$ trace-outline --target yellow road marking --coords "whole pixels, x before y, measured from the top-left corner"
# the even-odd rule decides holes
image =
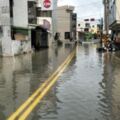
[[[35,98],[35,97],[39,95],[40,91],[41,93],[42,91],[47,85],[51,80],[52,79],[57,75],[62,68],[71,57],[73,53],[74,55],[75,51],[75,49],[67,58],[60,66],[46,81],[30,96],[16,111],[17,112],[15,112],[7,119],[10,120],[15,120],[23,111],[24,110],[28,107]]]
[[[20,116],[18,120],[25,120],[33,110],[41,101],[46,94],[48,93],[51,88],[56,82],[67,66],[71,61],[73,57],[73,55],[70,59],[62,69],[59,73],[59,75],[58,73],[55,77],[50,83],[43,91],[35,100],[26,110],[21,116],[21,118]]]

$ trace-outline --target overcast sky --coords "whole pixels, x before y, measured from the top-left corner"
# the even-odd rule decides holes
[[[64,5],[71,5],[75,6],[75,13],[76,11],[78,15],[78,19],[91,18],[99,18],[103,17],[103,7],[102,0],[58,0],[58,4],[59,6]]]

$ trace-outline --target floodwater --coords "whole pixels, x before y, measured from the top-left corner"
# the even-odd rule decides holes
[[[31,114],[27,120],[120,120],[120,73],[119,75],[120,67],[120,60],[115,53],[97,53],[95,44],[85,44],[77,46],[76,51],[76,56],[54,86],[42,101],[35,109]],[[65,45],[67,46],[56,48],[58,47],[54,47],[48,50],[42,50],[39,52],[22,56],[11,58],[0,58],[0,120],[4,120],[20,106],[39,86],[41,84],[52,74],[65,59],[71,51],[73,47],[72,45]]]
[[[62,63],[72,50],[73,48],[73,44],[68,44],[60,47],[58,47],[55,45],[49,49],[45,49],[41,50],[38,52],[18,56],[14,57],[8,57],[0,58],[0,120],[5,120],[23,103],[24,103],[27,98],[44,82],[59,66]]]
[[[120,60],[116,58],[115,54],[113,53],[97,53],[96,50],[96,45],[92,44],[93,45],[88,45],[78,46],[77,49],[77,54],[73,61],[60,78],[54,87],[44,99],[37,107],[34,111],[29,118],[31,120],[120,120],[120,73],[119,75],[120,67]]]

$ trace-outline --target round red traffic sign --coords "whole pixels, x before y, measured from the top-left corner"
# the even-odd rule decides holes
[[[44,0],[44,4],[43,2],[45,8],[50,8],[51,6],[51,1],[49,0]]]

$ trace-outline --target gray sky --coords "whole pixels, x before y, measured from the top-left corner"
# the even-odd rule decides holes
[[[103,7],[102,0],[58,0],[58,4],[59,6],[64,5],[71,5],[75,6],[75,13],[76,11],[78,15],[78,19],[91,18],[91,17],[94,18],[99,18],[103,17]]]

